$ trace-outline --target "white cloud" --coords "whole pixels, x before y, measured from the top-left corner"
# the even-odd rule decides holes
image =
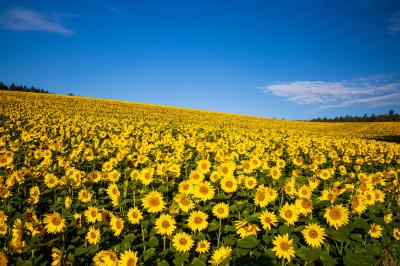
[[[65,35],[67,36],[75,34],[73,33],[75,32],[63,26],[59,21],[60,18],[67,17],[71,17],[76,15],[66,14],[60,14],[54,13],[51,15],[46,15],[42,13],[29,9],[16,7],[6,10],[0,17],[0,27],[16,31],[42,31],[55,33]]]
[[[108,6],[104,8],[118,15],[120,15],[122,12],[119,8],[110,6]]]
[[[273,95],[287,98],[287,100],[301,104],[311,104],[318,105],[320,109],[332,108],[359,105],[374,107],[379,106],[400,105],[400,81],[396,75],[376,75],[347,80],[330,82],[320,81],[300,81],[276,83],[265,86],[262,90]]]
[[[399,31],[400,33],[400,11],[398,11],[391,17],[389,21],[388,32],[393,35],[396,35]]]

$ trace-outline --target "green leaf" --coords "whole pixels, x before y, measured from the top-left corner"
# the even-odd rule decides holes
[[[214,220],[210,223],[210,224],[208,228],[208,231],[211,232],[219,229],[219,223]]]
[[[146,261],[150,258],[156,255],[156,251],[155,253],[156,249],[154,248],[149,248],[151,249],[147,249],[143,254],[144,261]]]
[[[372,263],[373,265],[374,258],[372,255],[364,254],[356,254],[352,252],[348,251],[344,257],[343,259],[344,265],[359,266],[369,265]]]
[[[353,228],[351,228],[353,227],[349,224],[342,227],[337,230],[332,230],[331,233],[331,238],[337,241],[342,242],[343,242],[348,239],[351,232]]]
[[[136,238],[137,237],[133,234],[131,233],[127,235],[126,234],[125,239],[131,242],[133,242]]]
[[[196,257],[194,258],[193,259],[191,265],[196,266],[206,266],[206,263],[200,259]]]
[[[149,246],[152,247],[157,247],[159,245],[159,241],[157,237],[153,236],[151,236],[149,240]]]
[[[131,248],[131,246],[129,240],[125,239],[121,242],[120,246],[121,248],[121,250],[122,252],[127,250]]]
[[[187,259],[189,257],[189,253],[187,252],[183,253],[177,253],[176,252],[175,257],[173,261],[174,265],[178,266],[185,265],[185,263],[184,263]]]
[[[285,224],[279,227],[279,232],[281,235],[288,234],[290,235],[291,234],[291,230],[289,226]]]
[[[362,238],[361,234],[351,234],[350,237],[352,239],[359,242],[362,242]]]
[[[245,248],[249,249],[257,247],[259,245],[259,241],[258,240],[254,235],[251,235],[239,240],[238,239],[237,246],[241,248]]]
[[[332,256],[331,258],[330,254],[326,251],[323,251],[320,257],[321,262],[325,265],[331,266],[332,264],[332,266],[337,264],[336,258],[335,260]]]
[[[157,263],[157,266],[170,266],[170,265],[167,261],[163,260],[163,261]]]
[[[296,250],[295,254],[300,258],[303,260],[308,261],[318,260],[320,257],[322,253],[322,250],[320,249],[311,249],[304,246],[303,246]]]

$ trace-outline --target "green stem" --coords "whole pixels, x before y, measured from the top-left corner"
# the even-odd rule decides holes
[[[141,231],[142,237],[143,251],[144,253],[146,251],[145,240],[144,229],[142,224],[141,227]]]
[[[220,239],[221,233],[222,223],[220,218],[219,221],[219,228],[218,235],[217,244],[217,248],[219,248],[220,244]]]

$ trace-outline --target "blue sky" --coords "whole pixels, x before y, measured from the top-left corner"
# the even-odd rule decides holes
[[[78,1],[48,0],[38,1],[0,0],[0,81],[39,87],[58,93],[116,99],[261,116],[294,119],[307,119],[319,116],[354,115],[385,113],[391,108],[400,113],[400,2],[395,0],[358,0],[214,1]]]

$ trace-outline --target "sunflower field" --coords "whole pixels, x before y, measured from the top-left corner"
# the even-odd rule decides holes
[[[126,102],[67,96],[0,91],[0,265],[271,265],[399,265],[400,261],[400,144],[374,141],[373,137],[383,135],[400,135],[399,123],[313,123],[260,118]]]

